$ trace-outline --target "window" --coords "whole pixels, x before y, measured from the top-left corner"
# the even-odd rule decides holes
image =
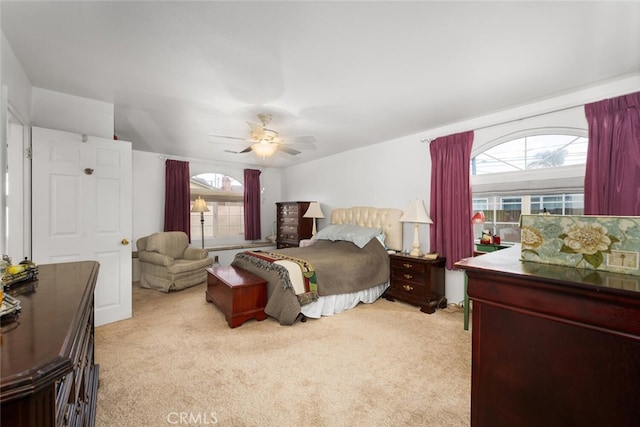
[[[561,195],[533,196],[531,198],[531,213],[542,212],[544,209],[551,214],[564,215],[584,215],[584,194],[559,194]]]
[[[540,213],[544,210],[552,214],[565,215],[582,215],[584,211],[583,183],[588,139],[584,135],[539,134],[517,137],[495,145],[485,144],[490,147],[472,158],[471,163],[473,194],[473,212],[483,211],[485,215],[485,225],[474,228],[474,236],[479,237],[483,229],[499,235],[504,242],[520,242],[519,215]]]
[[[492,147],[474,157],[471,162],[472,175],[492,174],[499,172],[515,172],[534,169],[555,168],[555,167],[585,164],[588,141],[586,137],[571,135],[534,135],[511,140]]]
[[[195,199],[199,197],[204,199],[209,210],[203,214],[204,224],[201,223],[201,213],[191,213],[191,233],[192,241],[197,241],[201,239],[203,228],[205,240],[215,239],[219,241],[237,241],[244,238],[244,188],[242,183],[230,176],[219,173],[205,173],[192,176],[190,182],[192,207]]]
[[[542,213],[545,208],[550,214],[561,215],[583,215],[584,198],[582,194],[562,194],[531,196],[494,196],[486,198],[473,198],[473,212],[483,211],[485,215],[485,222],[483,226],[478,225],[473,236],[480,237],[480,230],[486,230],[499,235],[504,242],[520,242],[519,219],[521,214],[529,214]]]

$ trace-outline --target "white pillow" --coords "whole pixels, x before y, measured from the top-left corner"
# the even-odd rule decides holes
[[[316,234],[315,239],[335,241],[347,241],[352,242],[362,249],[371,239],[375,238],[383,232],[380,228],[375,228],[363,227],[351,224],[333,224],[321,230]]]
[[[386,249],[388,249],[385,244],[386,234],[385,236],[384,232],[380,232],[380,234],[376,235],[377,240],[379,241],[382,246]]]

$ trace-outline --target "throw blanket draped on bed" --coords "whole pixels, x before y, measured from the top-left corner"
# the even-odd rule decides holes
[[[237,258],[243,258],[252,263],[263,268],[272,268],[280,270],[279,273],[283,283],[283,287],[292,289],[298,298],[300,305],[304,305],[318,299],[317,284],[315,270],[312,264],[305,260],[274,252],[252,251],[248,251],[237,255]],[[279,266],[287,270],[286,274],[276,266]],[[269,263],[276,264],[270,266]]]
[[[387,282],[390,274],[389,263],[389,257],[383,246],[374,238],[361,249],[351,242],[341,241],[318,240],[313,245],[300,248],[296,247],[276,250],[279,253],[309,261],[315,268],[318,285],[318,295],[323,296],[347,293],[359,291]]]

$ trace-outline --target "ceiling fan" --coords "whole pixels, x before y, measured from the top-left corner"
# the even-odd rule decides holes
[[[264,158],[269,157],[279,150],[290,155],[296,155],[302,152],[287,145],[290,144],[313,144],[315,141],[315,137],[311,136],[285,137],[280,137],[278,132],[266,126],[272,121],[272,115],[261,113],[257,115],[261,123],[257,123],[249,121],[246,122],[249,127],[250,133],[250,137],[241,137],[222,135],[208,135],[211,137],[247,141],[251,143],[248,147],[240,151],[224,150],[227,152],[239,154],[251,152],[252,151],[259,156]],[[315,148],[313,145],[308,148]]]

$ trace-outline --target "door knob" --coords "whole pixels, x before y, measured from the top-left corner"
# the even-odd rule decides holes
[[[126,245],[130,244],[129,243],[128,239],[124,238],[123,240],[122,238],[121,244],[126,246]]]

